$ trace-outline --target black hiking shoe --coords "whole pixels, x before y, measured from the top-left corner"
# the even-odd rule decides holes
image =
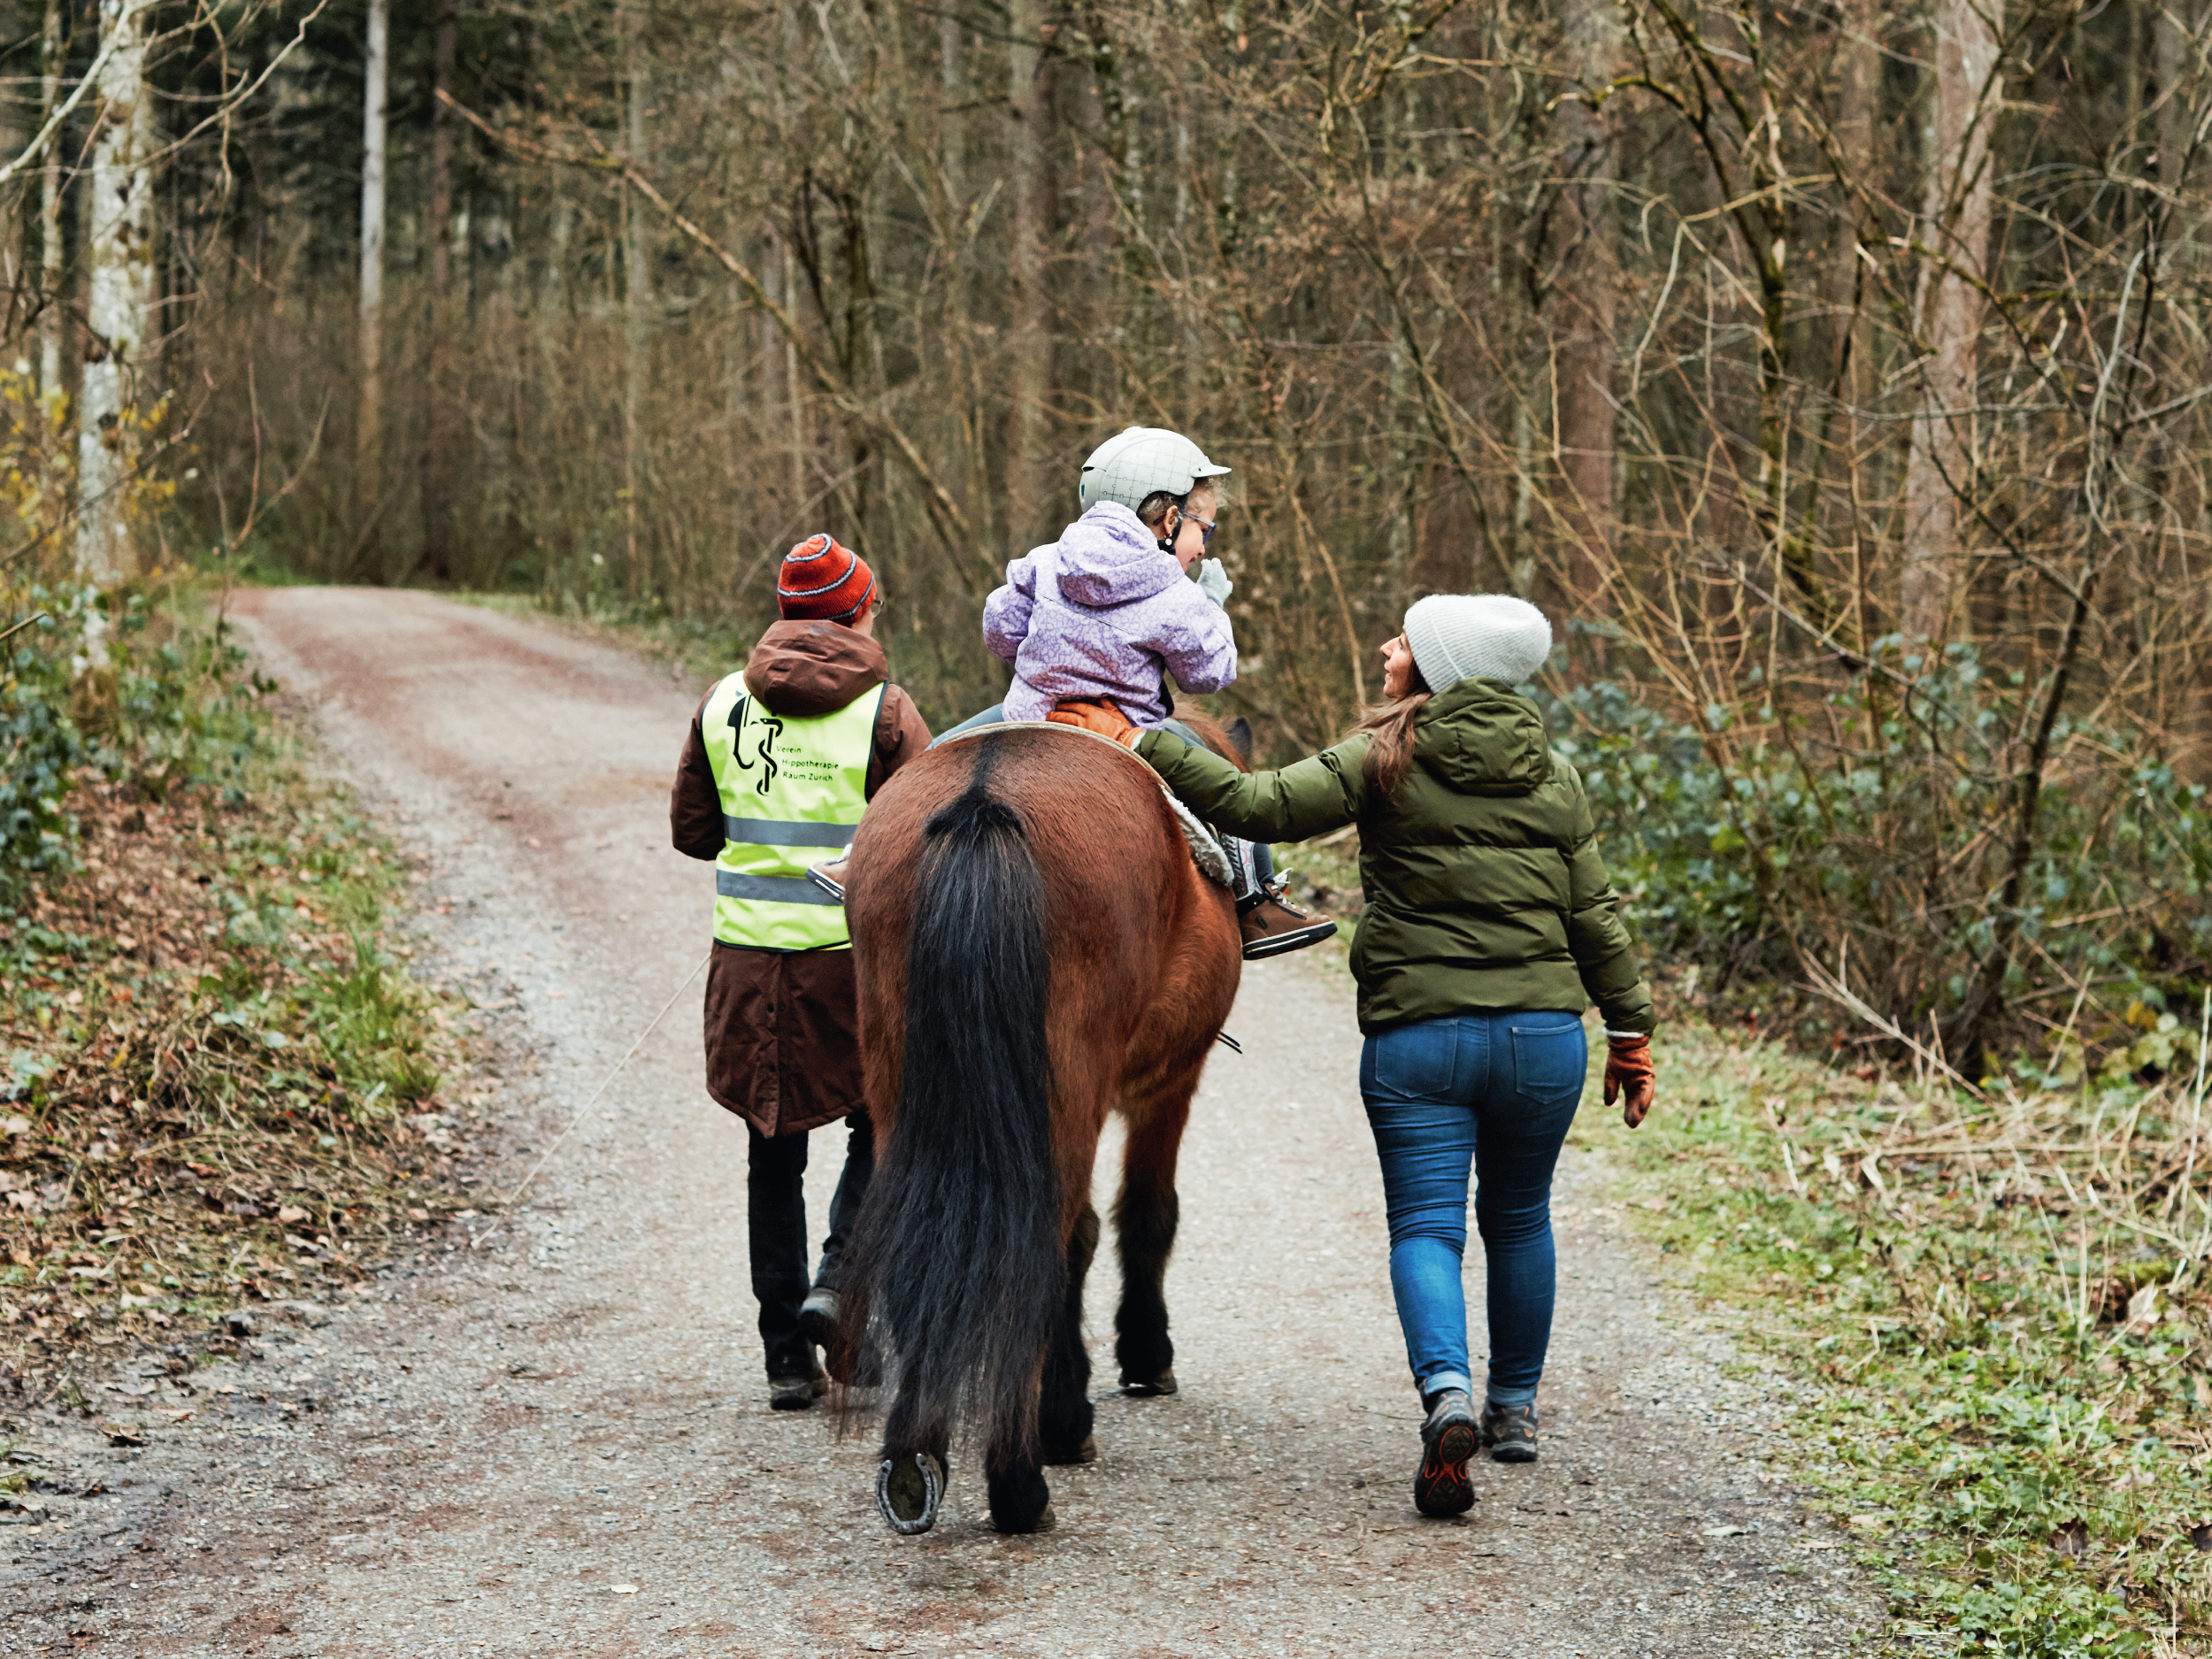
[[[1417,1509],[1424,1515],[1441,1519],[1464,1513],[1475,1501],[1466,1468],[1478,1446],[1479,1432],[1468,1394],[1456,1388],[1440,1391],[1422,1429],[1423,1455],[1414,1484]]]
[[[1330,919],[1308,911],[1290,902],[1286,897],[1287,871],[1271,883],[1239,902],[1239,921],[1242,941],[1242,957],[1257,961],[1321,943],[1337,933],[1337,925]]]
[[[1525,1463],[1535,1462],[1538,1456],[1537,1439],[1540,1423],[1534,1404],[1506,1406],[1486,1402],[1483,1411],[1481,1425],[1482,1440],[1493,1461],[1506,1463]]]
[[[818,1371],[810,1376],[798,1376],[771,1379],[769,1383],[770,1404],[772,1409],[780,1411],[805,1410],[811,1409],[816,1401],[827,1392],[828,1378]]]

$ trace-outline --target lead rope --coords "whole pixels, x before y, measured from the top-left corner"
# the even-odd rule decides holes
[[[511,1214],[515,1202],[528,1187],[575,1128],[595,1104],[710,959],[712,948],[702,957],[616,1064],[536,1163],[503,1202],[501,1220],[489,1230],[472,1241],[472,1248],[480,1248],[503,1229],[507,1216]]]

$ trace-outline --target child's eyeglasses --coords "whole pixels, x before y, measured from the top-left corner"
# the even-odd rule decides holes
[[[1202,530],[1202,551],[1210,547],[1211,538],[1217,529],[1217,524],[1202,519],[1185,510],[1184,517],[1190,522],[1196,524]]]

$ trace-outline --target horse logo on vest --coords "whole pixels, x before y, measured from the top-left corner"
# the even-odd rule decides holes
[[[764,710],[759,711],[758,721],[762,733],[755,757],[764,769],[756,786],[758,794],[766,796],[780,769],[772,751],[776,739],[782,732],[786,722]],[[740,695],[728,715],[728,724],[732,731],[731,755],[733,762],[741,771],[752,772],[755,762],[745,759],[741,750],[744,722],[749,702],[749,695]]]

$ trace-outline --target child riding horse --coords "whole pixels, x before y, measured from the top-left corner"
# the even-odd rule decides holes
[[[1123,1179],[1114,1210],[1124,1274],[1116,1348],[1124,1386],[1139,1394],[1175,1389],[1163,1279],[1177,1227],[1177,1155],[1202,1068],[1234,999],[1240,972],[1240,932],[1232,895],[1200,872],[1165,795],[1142,766],[1092,735],[1014,727],[982,731],[922,755],[876,796],[856,837],[847,902],[859,992],[867,1102],[879,1132],[879,1164],[844,1275],[846,1340],[877,1343],[895,1377],[878,1479],[878,1506],[897,1532],[925,1532],[937,1517],[954,1428],[964,1417],[981,1430],[991,1520],[1003,1532],[1039,1532],[1054,1524],[1041,1466],[1095,1456],[1081,1318],[1084,1282],[1100,1233],[1089,1195],[1097,1145],[1109,1111],[1120,1111],[1127,1126]]]

